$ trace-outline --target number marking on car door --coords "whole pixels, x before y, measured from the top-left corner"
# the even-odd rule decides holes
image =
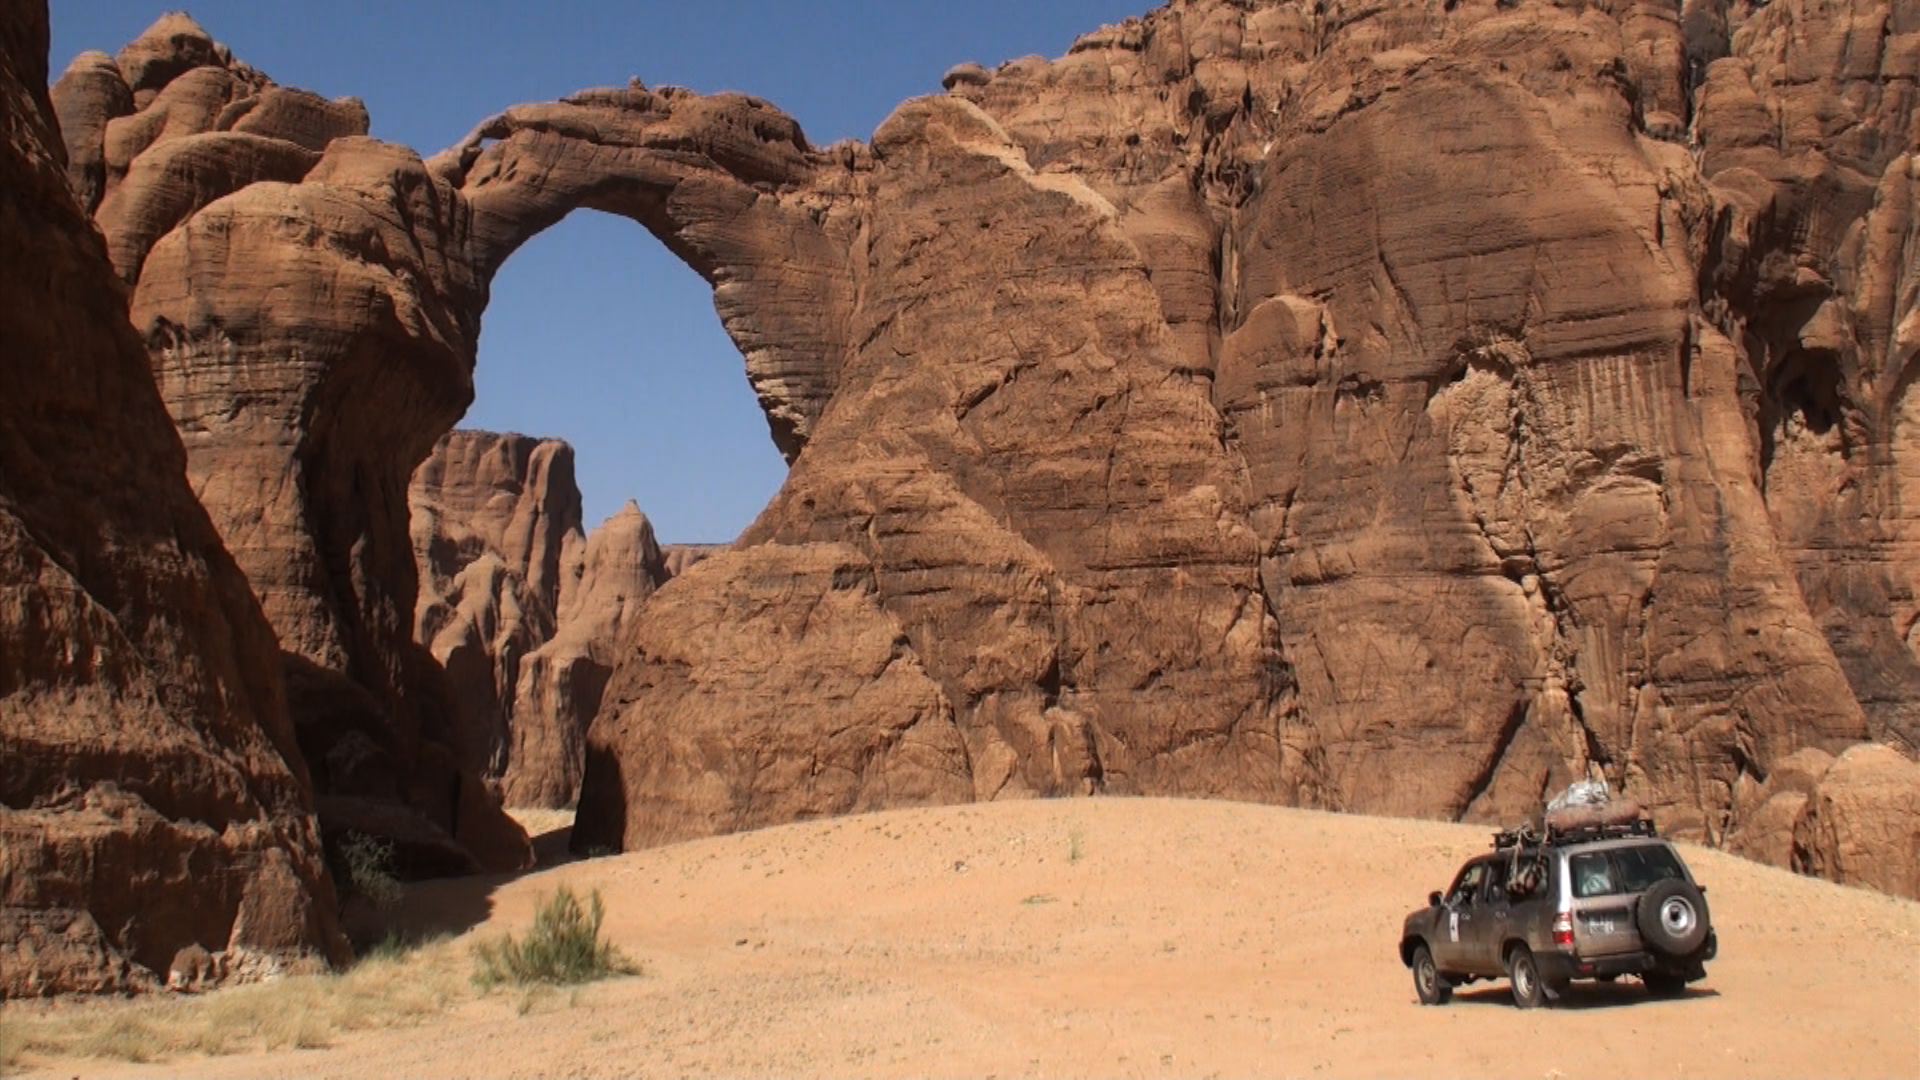
[[[1459,925],[1460,916],[1458,911],[1451,911],[1449,917],[1449,931],[1450,941],[1457,944],[1460,940]]]

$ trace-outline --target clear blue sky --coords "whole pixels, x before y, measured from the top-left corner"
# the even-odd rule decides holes
[[[704,91],[737,90],[768,98],[797,118],[815,145],[868,136],[902,99],[938,91],[945,69],[967,59],[990,66],[1025,54],[1061,55],[1077,35],[1149,9],[1157,0],[973,0],[969,3],[898,0],[606,0],[602,2],[197,0],[186,7],[215,37],[280,83],[366,101],[374,135],[432,153],[458,140],[479,120],[512,104],[549,100],[586,87],[624,84],[631,77]],[[706,284],[635,224],[582,211],[522,247],[497,277],[480,344],[476,402],[462,425],[562,437],[576,446],[589,527],[635,498],[665,541],[729,541],[759,513],[785,474],[732,343],[721,329]],[[83,49],[117,50],[172,4],[102,0],[52,0],[52,73]]]

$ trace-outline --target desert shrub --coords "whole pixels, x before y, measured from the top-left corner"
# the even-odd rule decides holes
[[[364,897],[379,908],[390,908],[402,898],[402,886],[394,870],[394,849],[391,842],[355,832],[349,833],[340,846],[340,859],[346,886],[353,893]]]
[[[600,939],[605,910],[598,889],[590,893],[585,904],[569,887],[561,886],[538,907],[532,929],[519,941],[510,934],[498,941],[476,944],[474,981],[485,988],[499,985],[576,984],[634,972],[635,968],[610,944]]]

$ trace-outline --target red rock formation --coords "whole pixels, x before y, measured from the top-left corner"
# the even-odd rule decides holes
[[[458,718],[453,726],[462,763],[495,783],[509,767],[506,755],[512,738],[514,696],[524,658],[553,635],[560,580],[583,542],[571,447],[561,442],[459,430],[442,439],[412,477],[409,496],[413,545],[421,580],[413,634],[446,669]]]
[[[0,330],[7,356],[0,368],[0,958],[0,998],[153,988],[164,982],[177,952],[205,956],[233,978],[259,977],[344,957],[305,769],[289,720],[272,631],[185,479],[185,454],[158,395],[102,246],[67,187],[90,164],[65,157],[45,87],[48,31],[45,8],[12,4],[0,18],[0,101],[8,130],[0,154]]]
[[[516,688],[513,742],[503,788],[508,805],[571,806],[581,791],[588,728],[600,710],[608,682],[649,597],[670,575],[649,521],[631,501],[588,536],[568,576],[562,578],[555,635],[527,657]]]
[[[924,670],[900,622],[881,606],[873,566],[863,555],[841,544],[774,545],[713,555],[689,570],[686,578],[658,594],[626,640],[650,662],[621,665],[593,734],[574,838],[578,850],[647,845],[693,834],[753,827],[777,816],[844,813],[906,804],[965,801],[974,793],[966,751],[945,694]],[[625,802],[635,792],[646,794],[646,813]],[[653,750],[644,756],[623,751],[641,744]],[[750,697],[738,693],[743,684],[758,688]]]
[[[719,544],[668,544],[662,546],[662,558],[665,571],[669,578],[680,576],[693,566],[711,555],[728,549],[731,545]]]
[[[409,493],[414,546],[422,580],[414,634],[446,668],[457,712],[454,727],[463,762],[497,786],[510,806],[571,806],[579,793],[586,729],[597,711],[617,649],[642,602],[668,575],[647,518],[631,503],[588,537],[582,535],[580,496],[574,481],[572,448],[561,441],[458,430],[445,437],[415,473]]]
[[[134,287],[130,313],[146,340],[162,394],[188,448],[188,478],[247,577],[280,638],[296,730],[319,792],[321,821],[329,833],[377,832],[399,843],[402,869],[419,873],[518,868],[531,860],[527,841],[459,761],[442,672],[409,638],[415,588],[412,553],[404,532],[406,477],[470,395],[468,369],[483,284],[470,272],[456,212],[411,153],[364,139],[366,112],[352,99],[332,103],[279,87],[233,58],[186,16],[167,16],[121,53],[118,65],[137,109],[104,125],[105,196],[95,215],[117,269]],[[93,83],[75,83],[69,108],[81,116],[102,111],[84,103]],[[415,225],[434,236],[419,246],[409,236]]]
[[[1838,757],[1804,749],[1778,765],[1764,782],[1740,792],[1745,812],[1728,845],[1736,853],[1810,874],[1906,896],[1920,896],[1920,764],[1880,743],[1861,743]]]
[[[204,497],[291,650],[313,662],[316,682],[388,719],[400,748],[424,738],[401,615],[413,606],[398,484],[469,399],[473,344],[490,274],[526,238],[580,206],[633,217],[708,280],[793,473],[742,542],[665,588],[639,620],[589,744],[581,843],[642,843],[883,803],[1092,791],[1218,795],[1397,813],[1508,819],[1536,805],[1542,790],[1596,765],[1677,833],[1717,841],[1740,829],[1744,791],[1800,752],[1878,740],[1913,753],[1920,698],[1915,373],[1920,337],[1912,247],[1920,26],[1895,2],[1690,0],[1685,6],[1177,0],[1150,16],[1088,35],[1063,59],[955,68],[947,96],[906,103],[865,144],[813,149],[792,120],[756,99],[630,87],[509,110],[430,162],[364,139],[335,139],[299,184],[256,182],[214,202],[152,196],[151,220],[189,215],[151,246],[117,223],[109,235]],[[180,136],[255,76],[126,75],[138,113],[106,121],[105,184],[130,148]],[[242,172],[209,164],[210,191]]]
[[[1897,5],[1699,4],[1682,20],[1643,4],[1610,19],[1539,5],[1259,6],[1184,4],[1082,40],[1065,60],[953,74],[950,89],[988,109],[1034,162],[1064,162],[1116,205],[1148,262],[1169,323],[1215,378],[1213,396],[1247,465],[1266,590],[1279,621],[1307,749],[1329,802],[1348,807],[1500,817],[1517,813],[1566,770],[1598,762],[1681,831],[1717,837],[1727,825],[1728,786],[1808,744],[1834,748],[1871,734],[1911,750],[1920,679],[1911,638],[1913,552],[1880,539],[1897,500],[1867,494],[1835,511],[1829,493],[1882,490],[1899,475],[1898,421],[1889,407],[1864,415],[1850,469],[1819,490],[1791,491],[1769,469],[1769,358],[1741,304],[1789,322],[1803,349],[1811,332],[1849,339],[1818,368],[1868,398],[1849,352],[1887,350],[1874,386],[1895,387],[1914,356],[1892,333],[1914,303],[1891,279],[1916,123],[1909,69],[1920,56],[1920,35]],[[1812,168],[1856,193],[1887,187],[1879,256],[1848,255],[1872,243],[1872,221],[1845,237],[1843,206],[1809,235],[1797,226],[1750,245],[1742,202],[1784,198],[1786,174]],[[1758,265],[1817,296],[1844,296],[1852,282],[1778,249],[1786,236],[1878,274],[1878,308],[1825,321],[1774,307],[1787,285],[1765,285]],[[1749,120],[1715,101],[1722,84],[1793,99],[1794,135],[1781,144],[1771,110],[1749,114],[1782,179],[1756,187],[1711,150]],[[1824,583],[1774,542],[1791,519],[1820,523],[1819,558],[1846,569]],[[1679,146],[1705,69],[1691,135],[1710,150],[1698,164]],[[1098,109],[1075,102],[1077,87],[1110,86]]]

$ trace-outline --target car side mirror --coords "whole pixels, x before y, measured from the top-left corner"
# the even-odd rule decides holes
[[[1429,895],[1429,907],[1436,907],[1441,906],[1442,898],[1440,891],[1432,891]]]

